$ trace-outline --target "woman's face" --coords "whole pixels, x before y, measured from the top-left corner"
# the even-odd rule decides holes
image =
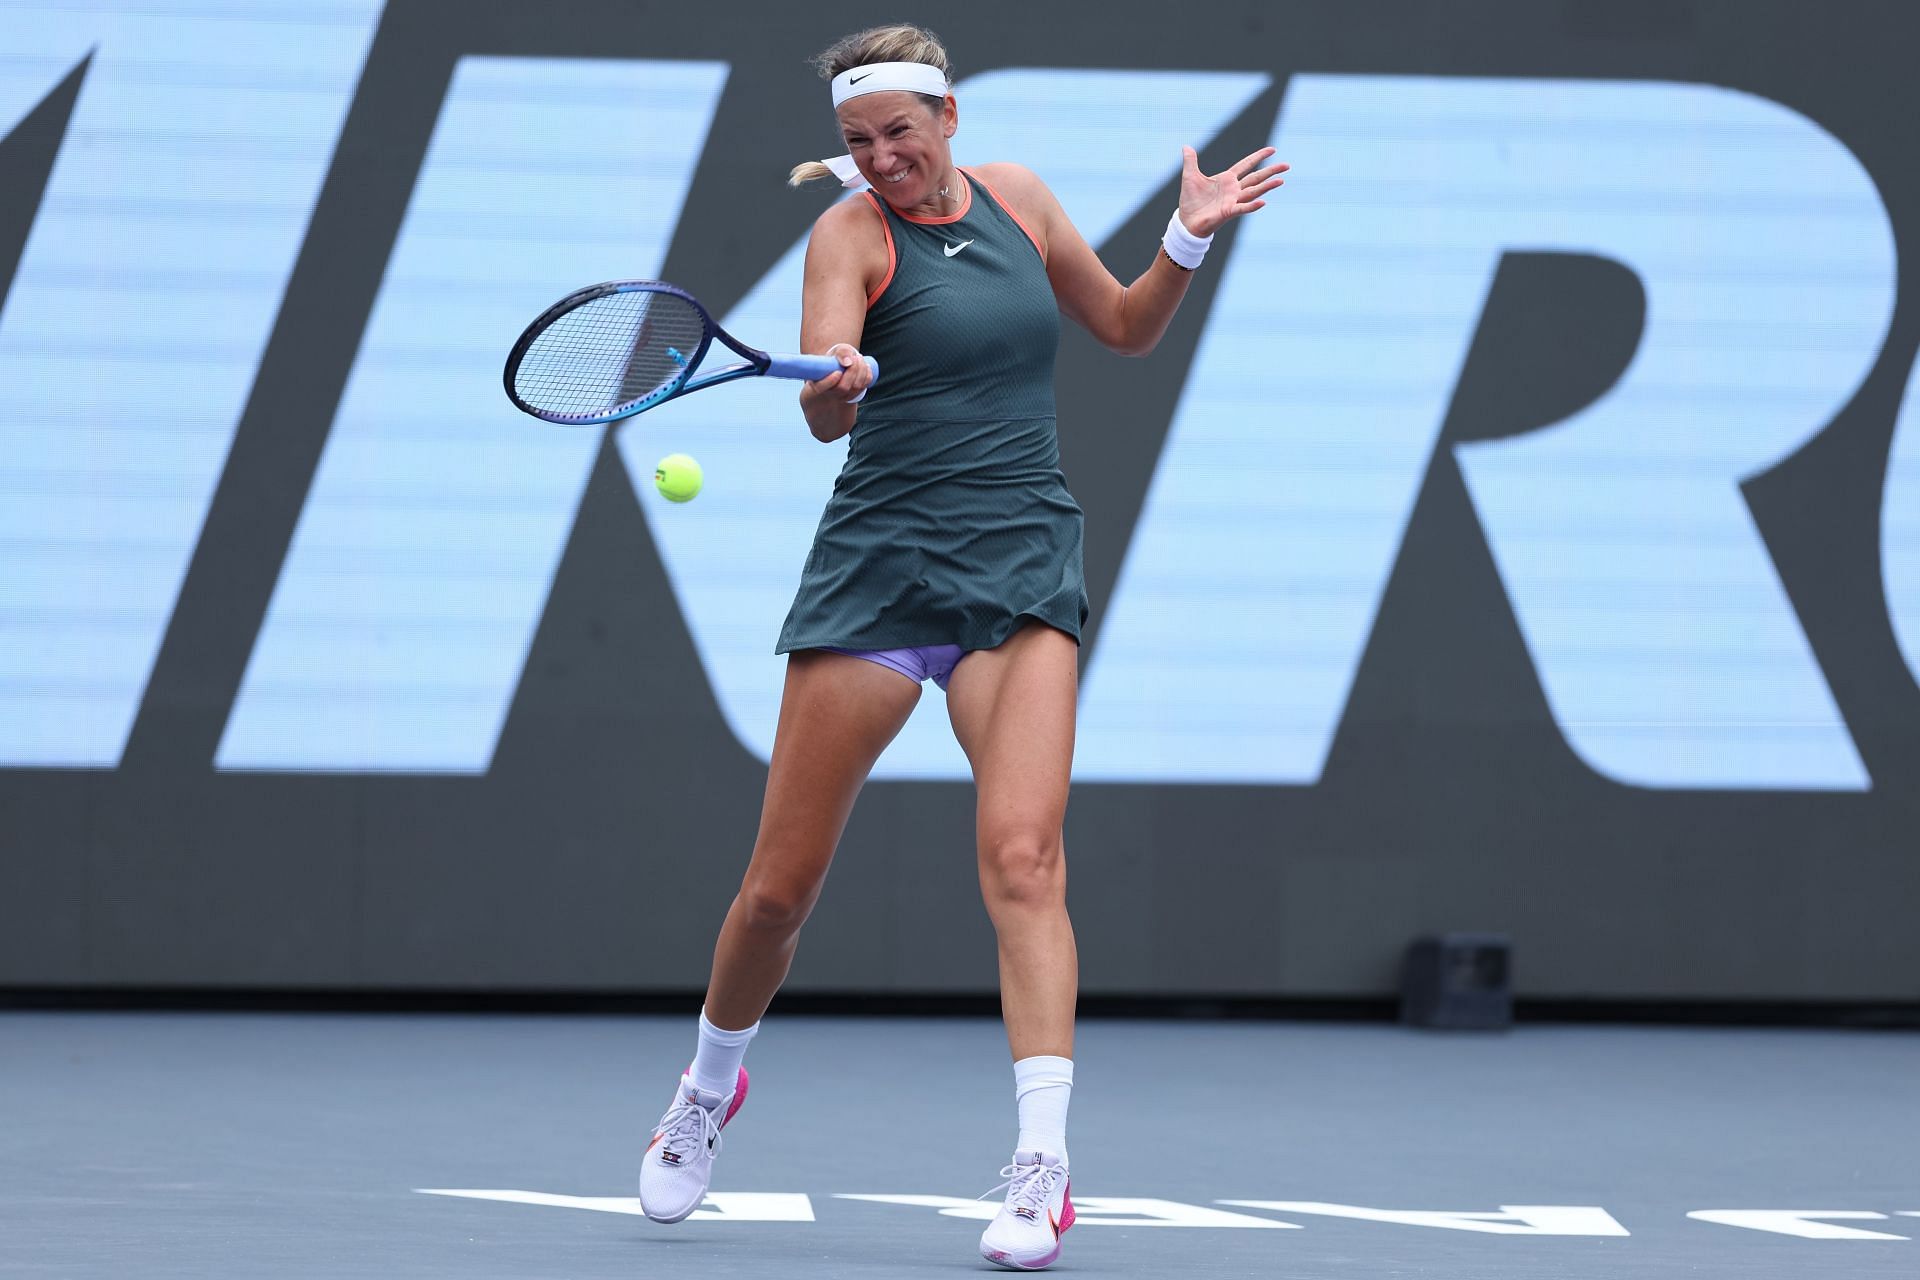
[[[863,176],[892,206],[910,208],[931,201],[951,171],[950,139],[957,124],[957,109],[950,95],[938,111],[931,109],[923,97],[905,90],[866,94],[843,103],[837,113],[844,140]]]

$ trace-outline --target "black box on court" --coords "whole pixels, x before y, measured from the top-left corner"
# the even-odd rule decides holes
[[[1512,1026],[1511,947],[1507,936],[1487,933],[1447,933],[1418,937],[1407,947],[1402,970],[1400,1015],[1403,1024],[1430,1028],[1502,1030]]]

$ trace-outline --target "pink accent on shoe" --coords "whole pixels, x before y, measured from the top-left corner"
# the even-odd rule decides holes
[[[1064,1206],[1061,1220],[1059,1224],[1059,1230],[1062,1234],[1074,1225],[1076,1215],[1071,1198],[1071,1181],[1069,1176],[1063,1190]]]
[[[719,1123],[722,1128],[729,1122],[738,1111],[746,1099],[749,1086],[748,1074],[745,1068],[741,1067],[738,1074],[736,1090],[731,1103],[725,1115]]]
[[[742,1106],[748,1093],[749,1081],[747,1070],[743,1066],[738,1069],[736,1087],[731,1104],[719,1123],[719,1127],[724,1128]],[[689,1065],[684,1075],[691,1076],[692,1064]]]

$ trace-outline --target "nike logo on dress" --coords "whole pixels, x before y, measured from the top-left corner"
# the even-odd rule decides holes
[[[956,255],[974,242],[970,239],[957,245],[951,244],[945,245],[944,250],[945,256],[950,258]]]

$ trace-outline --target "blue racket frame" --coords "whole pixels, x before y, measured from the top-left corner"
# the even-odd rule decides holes
[[[842,367],[837,357],[824,355],[774,354],[744,344],[722,329],[702,303],[687,290],[662,280],[609,281],[575,290],[542,312],[526,329],[511,348],[503,372],[503,383],[510,401],[523,412],[540,419],[564,425],[601,425],[627,418],[697,390],[747,377],[767,376],[810,381],[831,375]],[[566,413],[543,409],[524,401],[515,389],[515,380],[522,358],[533,343],[558,318],[601,297],[628,292],[649,292],[673,295],[691,305],[703,324],[703,333],[696,350],[682,361],[678,377],[643,397],[594,413]],[[694,377],[716,338],[743,360]],[[867,361],[874,380],[878,378],[878,363],[868,356]]]

